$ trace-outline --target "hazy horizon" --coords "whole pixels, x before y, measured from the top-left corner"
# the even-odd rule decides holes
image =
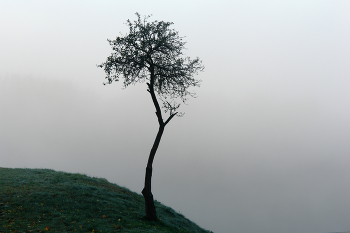
[[[217,233],[235,232],[264,233],[276,232],[291,233],[314,233],[345,232],[350,230],[350,142],[350,2],[346,1],[194,1],[131,1],[120,3],[113,1],[6,1],[0,3],[0,167],[25,168],[45,168],[100,177],[139,193],[143,189],[144,174],[149,152],[158,129],[154,107],[144,82],[122,90],[122,82],[104,86],[104,71],[95,65],[102,63],[111,52],[108,40],[127,32],[126,19],[136,20],[135,12],[145,15],[153,14],[150,20],[174,21],[173,27],[187,41],[185,54],[202,59],[206,70],[195,77],[202,80],[201,87],[194,89],[198,97],[190,100],[180,110],[186,112],[183,118],[176,117],[167,125],[153,164],[152,188],[155,199],[179,212],[202,227]]]

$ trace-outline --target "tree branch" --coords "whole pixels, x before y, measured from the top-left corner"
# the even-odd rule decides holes
[[[156,109],[156,114],[158,119],[159,125],[163,125],[164,124],[162,116],[160,107],[157,99],[155,95],[153,86],[149,83],[147,83],[148,87],[148,90],[147,91],[151,94],[152,100]]]
[[[169,122],[170,122],[171,119],[176,115],[177,115],[178,112],[174,112],[176,113],[171,114],[164,124],[164,126]]]

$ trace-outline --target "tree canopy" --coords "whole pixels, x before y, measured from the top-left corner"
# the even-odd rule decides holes
[[[193,79],[193,75],[204,69],[199,58],[192,59],[183,55],[183,51],[186,44],[176,31],[169,27],[174,23],[160,21],[148,22],[149,16],[141,18],[140,14],[136,13],[138,19],[134,21],[127,20],[127,25],[129,28],[129,33],[123,36],[119,36],[114,40],[108,40],[113,50],[112,54],[105,60],[107,61],[98,66],[105,69],[107,82],[104,84],[109,84],[122,78],[124,87],[140,82],[147,82],[148,87],[148,91],[154,91],[162,102],[162,106],[165,112],[170,111],[170,115],[175,114],[181,103],[186,101],[188,96],[194,97],[195,93],[188,89],[200,85],[200,80]]]

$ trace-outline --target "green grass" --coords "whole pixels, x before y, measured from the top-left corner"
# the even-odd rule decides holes
[[[127,189],[111,183],[102,178],[93,178],[80,174],[74,174],[45,169],[22,169],[0,168],[0,232],[44,232],[48,231],[55,232],[192,232],[211,232],[202,229],[182,215],[156,201],[155,203],[159,220],[152,222],[147,221],[144,216],[144,201],[142,196]]]

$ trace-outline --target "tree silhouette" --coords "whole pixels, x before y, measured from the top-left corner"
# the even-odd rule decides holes
[[[174,116],[182,116],[183,113],[176,112],[181,103],[186,101],[188,96],[194,97],[194,93],[188,90],[189,87],[199,86],[200,80],[193,79],[193,75],[204,69],[201,62],[198,58],[192,60],[188,57],[184,57],[182,51],[184,48],[185,43],[175,30],[169,27],[174,23],[160,21],[148,22],[150,16],[146,16],[141,19],[140,15],[136,13],[138,19],[133,22],[127,20],[127,24],[129,28],[129,33],[123,36],[118,37],[114,40],[108,40],[113,50],[112,54],[105,60],[107,61],[98,66],[105,69],[107,82],[103,84],[109,84],[122,78],[124,87],[140,82],[146,82],[148,91],[155,107],[159,128],[154,143],[150,152],[146,170],[144,187],[142,191],[145,201],[146,216],[148,220],[157,220],[157,217],[151,187],[152,166],[154,158],[166,125],[167,125]],[[164,121],[158,100],[161,101],[164,112],[169,112],[169,117]]]

